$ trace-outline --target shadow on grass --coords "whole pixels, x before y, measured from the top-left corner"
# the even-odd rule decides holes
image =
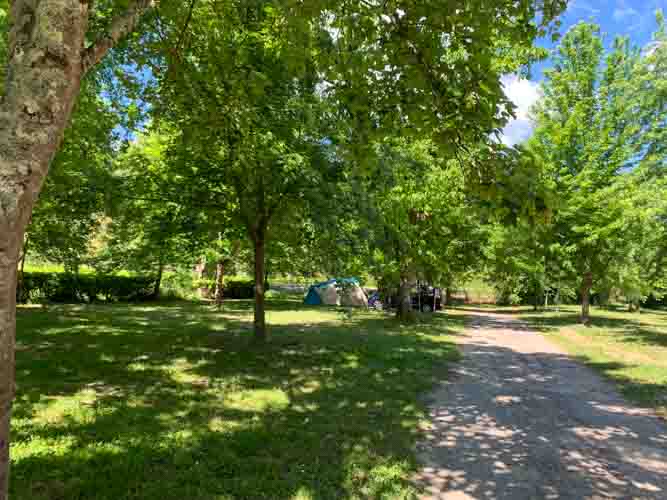
[[[576,355],[578,361],[587,365],[616,383],[623,394],[631,400],[643,405],[657,408],[661,415],[667,417],[667,383],[661,382],[667,379],[667,366],[642,357],[642,354],[667,347],[667,314],[661,311],[652,311],[644,316],[634,313],[623,312],[623,317],[604,316],[604,311],[599,311],[591,316],[590,329],[580,325],[578,316],[573,313],[545,314],[541,315],[527,314],[522,315],[521,319],[529,323],[533,328],[546,333],[560,332],[563,339],[568,340],[568,328],[580,333],[568,343]],[[611,345],[609,354],[605,354],[607,344]],[[646,319],[650,314],[650,322]],[[611,360],[603,359],[610,356]]]
[[[619,318],[592,314],[589,327],[607,330],[613,330],[622,336],[623,342],[638,343],[663,347],[667,347],[667,331],[658,327],[658,325],[649,325],[642,321],[642,316],[637,313],[625,313],[625,317]],[[533,326],[544,332],[557,331],[566,327],[576,327],[580,326],[579,316],[574,313],[561,313],[556,315],[527,313],[523,312],[520,319],[528,322]],[[667,314],[660,311],[651,311],[651,314],[661,318],[664,316],[664,325],[667,330]]]
[[[17,395],[14,412],[11,493],[13,499],[145,499],[398,497],[410,493],[409,475],[417,468],[412,453],[418,421],[424,414],[418,398],[445,372],[446,363],[459,355],[447,336],[461,319],[435,315],[425,324],[403,326],[380,314],[363,313],[342,322],[332,310],[321,310],[320,322],[297,321],[302,310],[315,316],[317,309],[301,307],[293,300],[271,301],[270,313],[286,313],[283,324],[271,328],[275,342],[263,348],[252,347],[250,323],[242,317],[252,311],[251,301],[229,301],[220,313],[210,306],[186,304],[123,306],[64,306],[18,312]]]
[[[487,306],[483,305],[458,305],[452,306],[454,309],[474,314],[479,313],[514,315],[524,314],[531,311],[532,309],[526,306],[506,307],[499,307],[491,304]]]

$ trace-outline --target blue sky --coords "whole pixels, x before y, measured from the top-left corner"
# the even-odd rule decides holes
[[[561,16],[562,26],[560,30],[562,34],[579,21],[592,21],[600,25],[607,47],[617,35],[629,36],[633,42],[643,47],[651,41],[651,36],[656,27],[655,18],[655,10],[662,9],[667,15],[667,0],[570,0],[567,10]],[[521,80],[513,76],[504,79],[506,95],[517,105],[517,119],[512,121],[504,130],[503,141],[507,144],[514,144],[529,138],[532,128],[528,114],[530,108],[539,97],[539,83],[543,78],[543,70],[551,64],[548,59],[533,68],[531,80]],[[548,40],[542,40],[538,44],[553,50],[559,42],[553,43]]]

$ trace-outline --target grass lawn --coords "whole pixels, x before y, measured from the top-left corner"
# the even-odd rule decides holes
[[[646,310],[641,313],[630,313],[622,310],[592,309],[592,327],[586,327],[577,323],[579,308],[574,306],[567,306],[558,311],[553,310],[537,313],[521,310],[519,317],[530,322],[546,333],[569,352],[619,384],[622,391],[628,398],[640,404],[655,407],[667,419],[667,311],[652,311]]]
[[[11,498],[17,500],[100,499],[213,499],[406,498],[414,494],[409,478],[416,467],[413,451],[418,421],[425,415],[421,396],[446,374],[446,363],[459,357],[451,338],[462,328],[463,317],[438,314],[419,325],[403,326],[377,312],[360,312],[349,319],[334,309],[303,307],[297,301],[272,300],[268,317],[275,340],[265,349],[251,345],[251,302],[229,302],[221,313],[199,304],[22,307],[18,311],[17,396],[13,417]]]

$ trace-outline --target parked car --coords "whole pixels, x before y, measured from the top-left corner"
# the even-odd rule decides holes
[[[412,308],[426,313],[436,311],[442,309],[441,298],[441,289],[427,285],[419,285],[416,292],[411,295]]]
[[[434,287],[424,284],[420,284],[411,292],[411,298],[412,308],[426,313],[436,311],[442,309],[442,293],[440,288]],[[374,292],[369,299],[369,306],[377,309],[394,308],[398,306],[399,299],[397,294],[390,296],[388,301],[382,301],[378,292]]]

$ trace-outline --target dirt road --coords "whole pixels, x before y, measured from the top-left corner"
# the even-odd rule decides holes
[[[425,489],[424,499],[592,499],[615,498],[667,499],[667,425],[650,411],[637,408],[624,401],[614,388],[589,369],[574,361],[541,335],[531,331],[510,316],[479,312],[474,314],[465,335],[461,337],[464,359],[454,370],[449,381],[432,394],[430,406],[430,423],[417,450],[423,467],[416,480]]]

